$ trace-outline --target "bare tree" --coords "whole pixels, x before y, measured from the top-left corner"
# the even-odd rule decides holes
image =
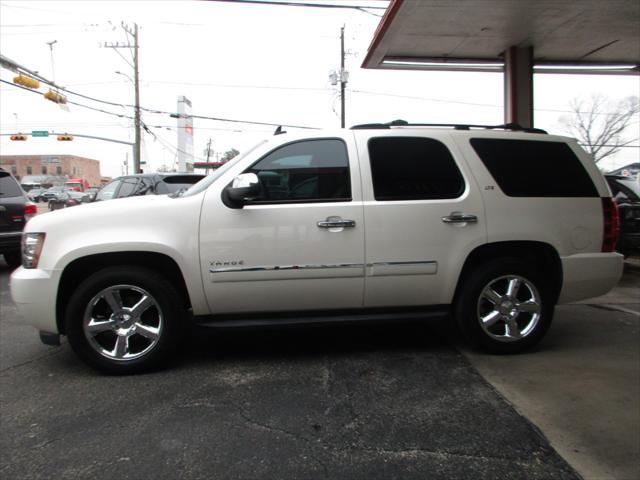
[[[639,100],[637,96],[628,97],[616,102],[610,100],[603,95],[593,95],[590,100],[578,99],[573,99],[570,103],[572,114],[568,116],[563,116],[560,120],[571,134],[578,140],[587,151],[593,155],[595,163],[618,152],[623,147],[639,140],[638,121],[635,117],[640,111]],[[630,139],[624,135],[627,128],[636,126]]]
[[[221,162],[226,162],[230,160],[239,154],[240,152],[234,148],[230,148],[232,149],[226,151],[223,155],[221,159]]]

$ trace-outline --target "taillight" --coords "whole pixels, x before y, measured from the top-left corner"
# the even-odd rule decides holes
[[[619,232],[619,212],[617,204],[612,198],[607,197],[602,199],[603,220],[604,224],[603,233],[602,252],[614,252]]]
[[[24,215],[25,221],[27,221],[37,214],[37,205],[33,203],[29,202],[26,202],[24,208]]]

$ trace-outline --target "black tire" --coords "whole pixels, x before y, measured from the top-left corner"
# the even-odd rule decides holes
[[[175,349],[181,338],[185,323],[185,310],[183,301],[173,285],[164,277],[155,271],[143,267],[115,266],[100,270],[84,280],[71,297],[65,312],[65,325],[69,343],[77,355],[85,362],[99,371],[110,374],[133,374],[156,369],[164,365]],[[121,307],[119,315],[112,306],[114,302]],[[144,294],[151,299],[142,304]],[[139,304],[138,313],[132,306]],[[95,333],[89,333],[90,326]]]
[[[5,261],[9,267],[9,268],[13,270],[20,266],[22,262],[21,258],[21,254],[20,250],[15,252],[8,252],[3,254],[4,256]]]
[[[481,264],[468,273],[463,280],[454,303],[454,315],[458,325],[466,340],[473,346],[491,353],[504,354],[518,353],[531,348],[542,339],[550,327],[554,311],[553,292],[548,288],[549,282],[545,282],[543,274],[533,265],[514,258],[498,258]],[[515,295],[510,295],[509,285],[517,286],[519,280],[520,284]],[[538,311],[524,311],[536,309]]]

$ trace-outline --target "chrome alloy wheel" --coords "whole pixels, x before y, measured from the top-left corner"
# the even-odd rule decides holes
[[[83,317],[83,332],[91,347],[101,355],[111,360],[118,361],[129,361],[142,357],[154,348],[159,341],[163,326],[163,317],[162,312],[157,302],[150,293],[140,287],[129,285],[115,285],[104,289],[94,296],[88,304]]]
[[[520,340],[533,332],[541,317],[542,305],[541,297],[535,286],[526,278],[516,275],[507,275],[490,281],[482,291],[477,304],[477,312],[478,320],[485,333],[494,339],[503,342],[512,342]]]

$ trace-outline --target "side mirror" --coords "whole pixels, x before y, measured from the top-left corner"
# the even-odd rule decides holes
[[[244,173],[235,177],[231,185],[228,186],[224,189],[222,198],[224,203],[231,208],[242,208],[242,206],[259,195],[260,191],[260,184],[257,175],[253,173]]]

